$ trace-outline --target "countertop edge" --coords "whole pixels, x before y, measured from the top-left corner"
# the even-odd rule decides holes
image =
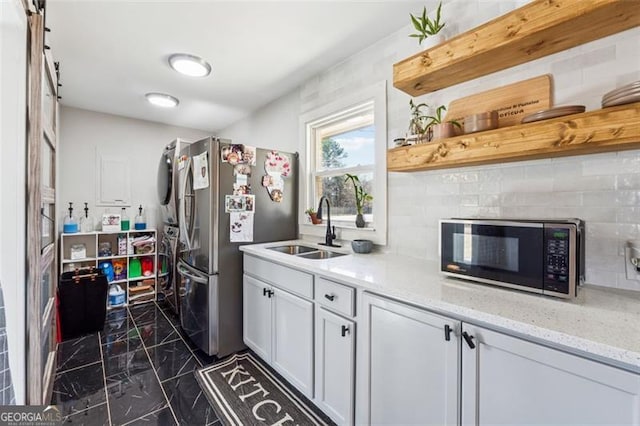
[[[405,303],[462,321],[481,326],[538,343],[551,348],[568,352],[640,374],[640,353],[588,339],[545,327],[446,302],[437,300],[408,292],[385,287],[337,272],[325,270],[318,266],[333,259],[314,261],[295,259],[294,264],[290,255],[267,250],[271,246],[287,244],[313,244],[307,241],[293,241],[239,246],[242,252],[285,266],[355,286],[363,291]],[[350,252],[345,248],[332,251]]]

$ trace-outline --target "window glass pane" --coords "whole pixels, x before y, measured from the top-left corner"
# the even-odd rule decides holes
[[[42,275],[41,290],[41,305],[40,310],[41,318],[44,319],[45,309],[50,298],[53,294],[52,287],[52,278],[55,273],[54,268],[54,262],[51,262],[51,265],[44,271]]]
[[[317,170],[327,170],[358,166],[359,165],[369,165],[374,163],[375,155],[374,144],[375,146],[375,127],[373,124],[328,136],[323,136],[318,151]]]
[[[54,152],[44,136],[44,138],[41,144],[42,145],[41,156],[41,178],[42,186],[52,188],[54,187],[54,169],[53,165],[54,161]]]
[[[41,248],[42,251],[48,245],[52,243],[55,235],[54,224],[53,219],[55,215],[54,204],[43,204],[41,218],[42,216],[42,225]]]
[[[46,126],[55,131],[55,111],[56,95],[51,82],[48,77],[47,71],[43,69],[43,82],[42,89],[43,115],[44,121]]]
[[[316,180],[316,197],[319,201],[320,196],[324,196],[328,197],[331,204],[331,218],[337,220],[352,220],[357,213],[356,207],[354,186],[350,180],[345,181],[345,176],[341,174],[336,176],[328,177],[318,177]],[[373,172],[357,174],[365,192],[375,197],[373,190]],[[366,220],[372,220],[372,202],[365,202],[363,212]]]

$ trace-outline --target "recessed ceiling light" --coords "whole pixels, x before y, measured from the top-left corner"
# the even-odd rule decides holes
[[[182,74],[193,77],[203,77],[209,75],[211,71],[211,66],[203,59],[197,56],[188,54],[174,54],[169,57],[169,64],[174,70]]]
[[[161,93],[157,93],[147,93],[145,96],[150,103],[156,106],[168,108],[172,107],[176,107],[179,103],[178,99],[170,95]]]

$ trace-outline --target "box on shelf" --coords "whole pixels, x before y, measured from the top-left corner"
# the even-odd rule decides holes
[[[70,259],[72,260],[76,260],[83,259],[87,257],[86,246],[85,244],[74,244],[70,246]]]
[[[108,214],[103,214],[102,219],[102,231],[107,232],[115,232],[121,230],[121,214],[116,214],[106,213]]]

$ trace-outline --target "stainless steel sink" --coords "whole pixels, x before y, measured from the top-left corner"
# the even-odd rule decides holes
[[[311,253],[302,254],[297,257],[299,257],[307,259],[326,259],[343,256],[347,254],[345,253],[334,252],[322,250],[317,250],[319,251],[309,252]]]
[[[318,248],[299,245],[286,245],[282,246],[269,247],[269,249],[283,253],[293,255],[297,255],[305,253],[313,252],[318,250]]]

